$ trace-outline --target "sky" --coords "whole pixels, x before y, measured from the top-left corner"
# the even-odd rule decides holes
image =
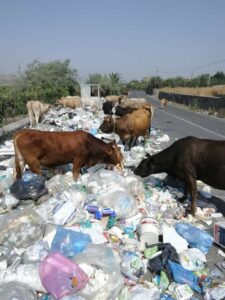
[[[20,65],[22,71],[35,59],[45,62],[56,60],[70,59],[72,68],[76,68],[81,81],[85,81],[89,74],[98,73],[105,74],[113,72],[119,73],[124,81],[136,79],[140,80],[145,77],[158,75],[164,78],[179,76],[189,77],[204,73],[214,74],[217,70],[225,71],[225,0],[104,0],[0,0],[0,73],[17,73]],[[219,61],[223,62],[211,64]],[[206,65],[210,66],[200,68]]]

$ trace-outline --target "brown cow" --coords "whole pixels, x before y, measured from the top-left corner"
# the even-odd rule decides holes
[[[114,118],[111,116],[106,116],[102,124],[100,125],[99,130],[105,133],[109,133],[114,132],[118,134],[125,145],[126,150],[128,146],[129,150],[135,142],[139,136],[147,137],[149,128],[150,128],[153,115],[153,109],[151,105],[146,105],[141,108],[132,112],[131,114],[128,114],[118,118]]]
[[[68,97],[63,97],[58,100],[57,99],[57,104],[59,104],[63,106],[65,109],[65,107],[74,108],[72,109],[79,107],[81,107],[81,100],[79,96],[66,96]]]
[[[25,164],[28,164],[31,171],[37,174],[41,174],[41,166],[52,168],[52,167],[73,162],[73,172],[74,180],[78,178],[80,170],[85,165],[89,167],[98,163],[102,163],[122,166],[123,157],[115,142],[111,142],[108,144],[101,140],[86,132],[81,130],[73,132],[50,132],[27,129],[25,129],[16,133],[14,137],[15,161],[15,173],[17,179],[21,177]]]
[[[165,98],[163,98],[160,100],[161,108],[165,109],[166,105],[167,107],[168,102],[169,101]]]
[[[26,105],[28,112],[28,114],[30,122],[30,126],[32,127],[36,125],[36,127],[39,122],[39,121],[44,114],[45,113],[50,109],[51,105],[50,104],[39,102],[41,101],[29,100]]]

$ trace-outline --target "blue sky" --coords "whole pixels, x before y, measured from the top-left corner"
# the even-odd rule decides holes
[[[17,72],[19,63],[23,71],[35,58],[45,62],[52,60],[70,58],[71,66],[77,69],[80,77],[83,82],[91,73],[102,73],[119,72],[124,80],[139,79],[157,74],[165,78],[180,75],[190,78],[192,68],[195,76],[200,73],[214,73],[218,70],[225,71],[225,61],[198,70],[194,68],[225,59],[225,0],[219,0],[123,0],[5,0],[0,0],[0,73],[8,73]],[[187,69],[190,71],[180,72]]]

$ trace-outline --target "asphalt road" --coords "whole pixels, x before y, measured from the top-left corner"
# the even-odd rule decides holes
[[[205,138],[217,140],[225,140],[225,119],[214,116],[201,113],[197,113],[181,107],[173,103],[169,103],[165,109],[161,109],[160,105],[160,101],[153,98],[140,91],[131,91],[129,96],[134,97],[143,97],[147,98],[149,103],[151,103],[154,107],[154,115],[152,125],[153,127],[162,129],[165,133],[169,135],[171,143],[178,139],[188,136],[195,136],[201,138]]]
[[[201,113],[194,112],[189,110],[184,107],[179,106],[175,105],[177,104],[169,103],[164,110],[160,106],[160,101],[148,95],[144,92],[140,91],[130,91],[128,97],[145,97],[154,107],[154,114],[152,123],[152,127],[162,129],[170,138],[170,142],[161,145],[166,148],[176,140],[188,136],[193,136],[203,138],[218,140],[225,140],[225,119],[214,116],[208,115]],[[217,190],[212,188],[212,194],[217,197],[225,201],[225,191]],[[225,212],[225,207],[219,210],[222,210]],[[221,202],[217,205],[221,206]]]

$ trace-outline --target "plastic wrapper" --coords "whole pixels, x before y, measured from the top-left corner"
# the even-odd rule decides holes
[[[1,272],[0,273],[0,282],[3,284],[14,281],[16,281],[23,284],[26,284],[31,290],[36,291],[44,292],[45,293],[46,291],[42,285],[39,276],[39,271],[38,273],[39,268],[39,264],[19,264],[21,265],[14,264],[5,270]],[[24,300],[26,299],[25,297]]]
[[[186,239],[190,246],[194,248],[198,248],[200,250],[205,254],[208,253],[208,252],[211,247],[213,243],[213,239],[211,235],[206,232],[205,232],[190,224],[189,223],[179,222],[180,223],[176,223],[175,227],[177,232],[184,238]]]
[[[24,200],[31,199],[36,200],[40,198],[42,196],[48,193],[48,191],[45,187],[45,178],[41,176],[35,174],[25,173],[22,178],[19,179],[15,181],[12,185],[10,189],[10,193],[18,199],[20,200]]]
[[[123,251],[122,256],[121,267],[121,271],[125,276],[134,281],[138,281],[140,278],[144,273],[144,265],[141,259],[137,253],[129,251]]]
[[[158,288],[157,287],[147,288],[146,288],[141,285],[136,285],[129,290],[127,294],[126,300],[159,300],[160,296],[160,292]]]
[[[67,223],[71,218],[75,216],[77,210],[81,211],[83,207],[85,199],[86,199],[87,195],[85,192],[79,191],[77,186],[76,185],[72,185],[56,196],[59,201],[59,203],[55,208],[53,214],[54,223],[61,225],[63,225]]]
[[[9,282],[4,284],[0,286],[0,299],[5,300],[14,300],[12,299],[19,300],[36,300],[38,299],[37,296],[34,291],[31,290],[27,285],[17,282],[12,281],[14,282]]]
[[[62,254],[67,257],[73,257],[77,254],[83,251],[92,241],[89,235],[79,232],[71,230],[64,229],[64,228],[59,226],[57,229],[56,233],[51,245],[51,250],[60,252]]]
[[[0,220],[0,244],[9,247],[25,248],[32,245],[43,237],[43,234],[45,226],[42,219],[33,209],[29,208],[24,208],[26,209],[13,211],[3,216]]]
[[[35,244],[27,248],[25,252],[23,254],[23,263],[27,264],[32,263],[34,263],[42,261],[48,254],[50,250],[49,246],[47,242],[48,241],[40,241]]]
[[[51,253],[41,262],[39,270],[40,277],[43,285],[49,293],[53,295],[56,299],[60,299],[67,295],[71,295],[75,293],[79,290],[85,287],[89,279],[83,270],[76,264],[72,261],[60,254],[60,253],[55,252]]]
[[[123,287],[124,281],[120,271],[120,266],[118,262],[115,258],[111,248],[106,245],[96,245],[90,244],[83,253],[78,254],[73,260],[80,265],[83,270],[85,266],[92,266],[94,269],[90,277],[90,281],[85,288],[78,294],[87,300],[93,300],[102,299],[100,300],[116,299]],[[96,271],[100,271],[102,272],[101,276],[105,279],[104,282],[100,281],[96,278]]]
[[[179,259],[182,266],[186,269],[192,271],[198,271],[204,268],[204,263],[206,262],[206,258],[204,254],[198,249],[194,248],[190,248],[192,249],[187,249],[179,253]]]

